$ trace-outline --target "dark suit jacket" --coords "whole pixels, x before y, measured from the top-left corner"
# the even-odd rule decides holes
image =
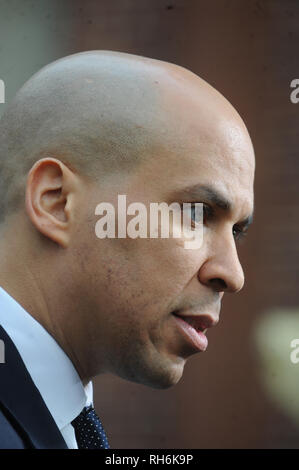
[[[67,446],[53,418],[45,404],[39,392],[31,378],[19,353],[11,339],[3,328],[0,325],[0,340],[4,340],[5,352],[5,363],[0,363],[0,449],[67,449]]]

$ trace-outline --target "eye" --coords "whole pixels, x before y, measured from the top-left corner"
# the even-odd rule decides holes
[[[234,239],[237,241],[243,240],[246,236],[247,235],[247,231],[237,225],[234,225],[232,230]]]
[[[193,227],[197,224],[206,223],[206,221],[210,219],[213,215],[213,211],[211,207],[204,203],[190,203],[190,207],[188,210],[189,215],[192,222]]]
[[[198,212],[200,211],[196,210],[196,207],[194,203],[191,204],[190,212],[190,216],[193,223],[199,223],[202,218],[202,212],[201,210],[199,215]]]

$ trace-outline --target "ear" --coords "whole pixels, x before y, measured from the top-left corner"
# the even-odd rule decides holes
[[[64,248],[68,246],[70,239],[72,222],[74,217],[74,202],[77,186],[78,188],[78,176],[63,163],[59,160],[52,158],[43,158],[35,163],[28,174],[26,189],[26,211],[31,221],[38,231]]]

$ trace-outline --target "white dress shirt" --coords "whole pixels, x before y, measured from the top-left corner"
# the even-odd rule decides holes
[[[93,403],[93,393],[91,380],[84,389],[84,387],[72,362],[54,339],[39,322],[38,322],[0,286],[0,324],[6,331],[14,343],[32,379],[35,384],[59,429],[68,447],[72,449],[78,448],[73,427],[70,422],[78,416],[84,407]]]

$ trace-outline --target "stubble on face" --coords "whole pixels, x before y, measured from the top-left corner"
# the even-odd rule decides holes
[[[98,273],[95,284],[92,289],[97,294],[94,300],[98,308],[94,325],[94,344],[102,344],[92,354],[106,358],[106,370],[128,380],[157,388],[166,388],[177,383],[181,378],[187,358],[194,353],[176,329],[172,313],[177,309],[206,312],[211,311],[219,315],[222,294],[199,282],[198,272],[209,255],[209,235],[207,231],[205,242],[199,250],[186,250],[181,239],[128,239],[102,240],[95,251],[93,263],[97,265]],[[150,202],[157,201],[171,202],[169,196],[175,193],[174,189],[188,184],[202,181],[206,184],[212,181],[230,188],[230,196],[238,207],[239,199],[238,194],[244,192],[242,212],[248,210],[252,180],[252,168],[247,179],[245,167],[251,167],[246,159],[243,164],[244,169],[236,175],[231,171],[231,157],[218,159],[217,166],[213,158],[213,145],[205,147],[210,165],[199,152],[195,157],[194,150],[186,142],[186,150],[177,155],[169,150],[167,156],[161,148],[161,154],[139,170],[126,187],[128,202],[143,202],[148,206]],[[120,183],[115,186],[115,192],[123,194]],[[151,174],[151,181],[147,179],[146,174]],[[192,135],[187,135],[188,141],[192,140]],[[233,180],[238,181],[233,189]]]
[[[219,316],[221,300],[223,293],[200,280],[199,272],[209,259],[216,236],[221,240],[221,225],[215,230],[205,229],[204,242],[199,250],[185,250],[182,239],[96,239],[93,230],[96,216],[83,246],[89,246],[88,262],[82,272],[86,314],[89,320],[89,351],[94,375],[100,372],[110,372],[128,380],[157,388],[166,388],[178,382],[182,376],[186,359],[194,353],[175,325],[173,312],[178,309],[194,313],[210,311]],[[252,210],[254,163],[252,146],[244,124],[228,102],[209,86],[204,85],[193,75],[183,72],[179,81],[166,74],[165,83],[161,82],[161,114],[159,118],[164,122],[163,132],[158,133],[152,157],[147,159],[128,175],[118,175],[110,179],[109,185],[102,184],[99,190],[96,186],[86,209],[89,213],[89,221],[93,216],[89,207],[95,208],[98,203],[104,201],[116,204],[118,194],[127,194],[127,202],[142,202],[148,207],[151,202],[174,202],[183,188],[197,184],[219,188],[233,203],[234,211],[230,216],[231,220],[244,217]]]

